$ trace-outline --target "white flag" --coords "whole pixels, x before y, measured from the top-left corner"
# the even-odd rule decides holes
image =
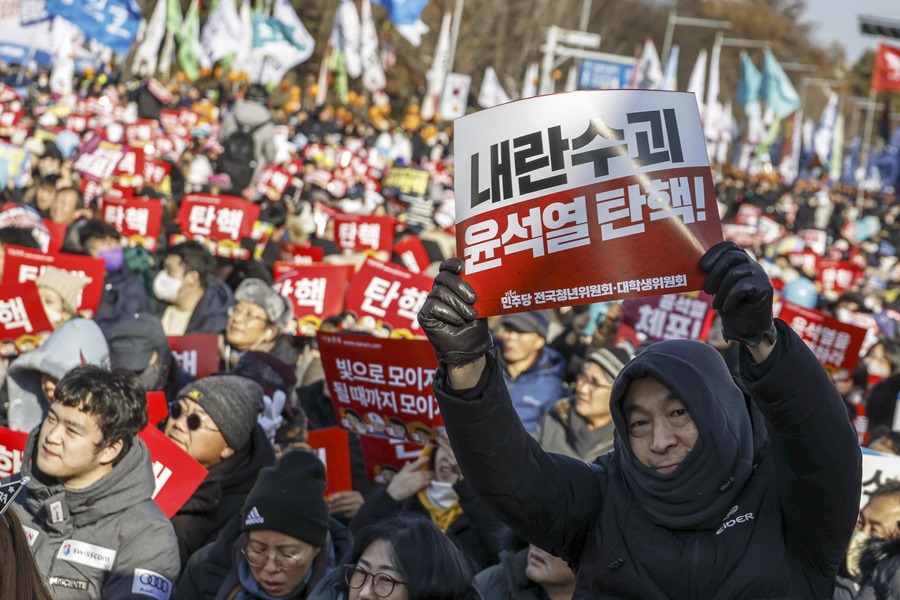
[[[361,27],[362,31],[361,48],[361,58],[363,65],[363,85],[368,91],[382,90],[386,85],[386,80],[380,57],[377,30],[372,16],[370,0],[363,0],[361,14]]]
[[[52,67],[49,84],[51,92],[62,95],[72,94],[73,90],[74,63],[73,56],[76,38],[80,37],[80,30],[70,22],[60,17],[56,17],[53,21],[52,30],[52,44],[53,56]]]
[[[406,24],[394,25],[394,29],[408,41],[412,45],[416,47],[420,46],[422,41],[422,37],[429,31],[429,27],[420,19],[412,24]]]
[[[444,89],[439,112],[441,119],[448,121],[464,116],[466,112],[468,98],[471,82],[471,75],[455,73],[448,73],[446,77]]]
[[[488,66],[484,74],[481,87],[479,91],[478,104],[484,108],[490,108],[497,105],[509,102],[510,98],[503,88],[496,73],[492,67]]]
[[[720,72],[719,68],[720,48],[717,44],[710,55],[710,65],[709,78],[706,92],[705,111],[703,115],[703,121],[704,131],[711,160],[716,156],[716,145],[720,137],[720,130],[721,122],[720,113],[722,109],[719,102],[720,84]]]
[[[527,67],[523,84],[521,96],[522,99],[536,96],[538,92],[539,74],[539,68],[538,63],[534,62]]]
[[[789,184],[794,182],[798,178],[801,147],[802,142],[803,118],[802,110],[799,110],[794,113],[792,134],[791,153],[783,157],[779,166],[779,171],[785,182]]]
[[[673,45],[670,51],[662,82],[659,89],[669,91],[675,91],[677,88],[677,72],[680,49],[678,45]]]
[[[236,51],[235,41],[242,38],[241,20],[233,0],[220,0],[215,9],[209,14],[201,34],[201,45],[211,61],[216,62]]]
[[[288,0],[276,0],[273,10],[273,17],[277,20],[291,29],[293,33],[291,40],[294,50],[297,54],[291,58],[298,61],[293,65],[302,63],[312,57],[315,47],[315,40],[305,26]]]
[[[253,64],[253,27],[250,0],[243,0],[239,11],[240,29],[240,36],[235,38],[233,46],[236,51],[235,57],[231,66],[231,70],[240,73],[251,73],[254,71]]]
[[[160,52],[158,68],[159,72],[168,77],[171,69],[172,60],[175,48],[174,33],[173,31],[167,31],[165,37],[161,52]]]
[[[687,91],[695,95],[701,116],[704,114],[704,106],[703,102],[704,96],[707,59],[707,53],[705,49],[701,49],[690,76]]]
[[[443,19],[431,66],[426,75],[428,85],[426,94],[422,104],[421,117],[426,121],[431,119],[435,114],[441,99],[446,76],[451,67],[449,64],[451,14],[446,12]]]
[[[347,75],[352,78],[358,78],[362,73],[362,63],[360,53],[361,26],[359,15],[353,0],[340,0],[337,12],[335,24],[338,34],[338,44],[342,51]]]
[[[135,52],[132,65],[132,72],[139,77],[150,77],[155,74],[158,63],[158,56],[160,48],[166,33],[166,20],[167,2],[159,0],[150,19],[145,28],[143,37]]]
[[[635,68],[635,83],[634,87],[638,89],[658,89],[663,77],[662,69],[660,61],[655,45],[651,39],[647,38],[645,42],[641,56]]]
[[[838,111],[838,95],[835,93],[830,93],[828,102],[821,115],[819,125],[814,134],[813,139],[813,149],[819,160],[822,165],[827,168],[832,148],[834,129]]]

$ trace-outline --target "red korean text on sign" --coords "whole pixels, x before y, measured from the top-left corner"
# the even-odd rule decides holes
[[[808,345],[821,363],[830,374],[843,370],[852,376],[855,369],[866,333],[864,329],[842,322],[835,318],[825,315],[819,311],[810,309],[785,301],[778,316],[790,326]]]

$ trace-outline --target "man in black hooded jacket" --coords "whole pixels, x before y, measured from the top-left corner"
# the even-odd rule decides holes
[[[610,402],[617,433],[616,450],[589,464],[544,452],[517,422],[495,358],[487,352],[491,345],[489,331],[472,306],[478,298],[460,275],[464,263],[457,258],[445,261],[418,319],[434,346],[440,365],[434,385],[449,437],[463,473],[473,490],[524,539],[568,561],[577,573],[575,598],[695,599],[831,598],[837,570],[855,525],[861,478],[861,457],[841,398],[810,350],[783,322],[772,319],[772,286],[764,271],[739,247],[727,241],[708,250],[699,265],[707,274],[704,291],[713,295],[725,337],[742,343],[741,382],[732,378],[718,352],[702,343],[678,340],[657,343],[638,355],[616,378]]]

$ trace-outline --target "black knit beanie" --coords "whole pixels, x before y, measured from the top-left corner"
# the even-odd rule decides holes
[[[261,470],[256,483],[250,492],[242,509],[242,531],[265,530],[274,530],[321,548],[325,545],[328,532],[329,508],[324,496],[326,485],[325,467],[315,454],[301,450],[296,450],[284,454],[276,465]]]

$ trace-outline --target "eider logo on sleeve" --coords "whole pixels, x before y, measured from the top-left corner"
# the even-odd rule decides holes
[[[723,521],[723,525],[717,530],[716,535],[720,535],[729,528],[739,524],[745,523],[755,519],[754,514],[752,513],[748,513],[731,518],[738,512],[739,508],[737,505],[732,507]]]

